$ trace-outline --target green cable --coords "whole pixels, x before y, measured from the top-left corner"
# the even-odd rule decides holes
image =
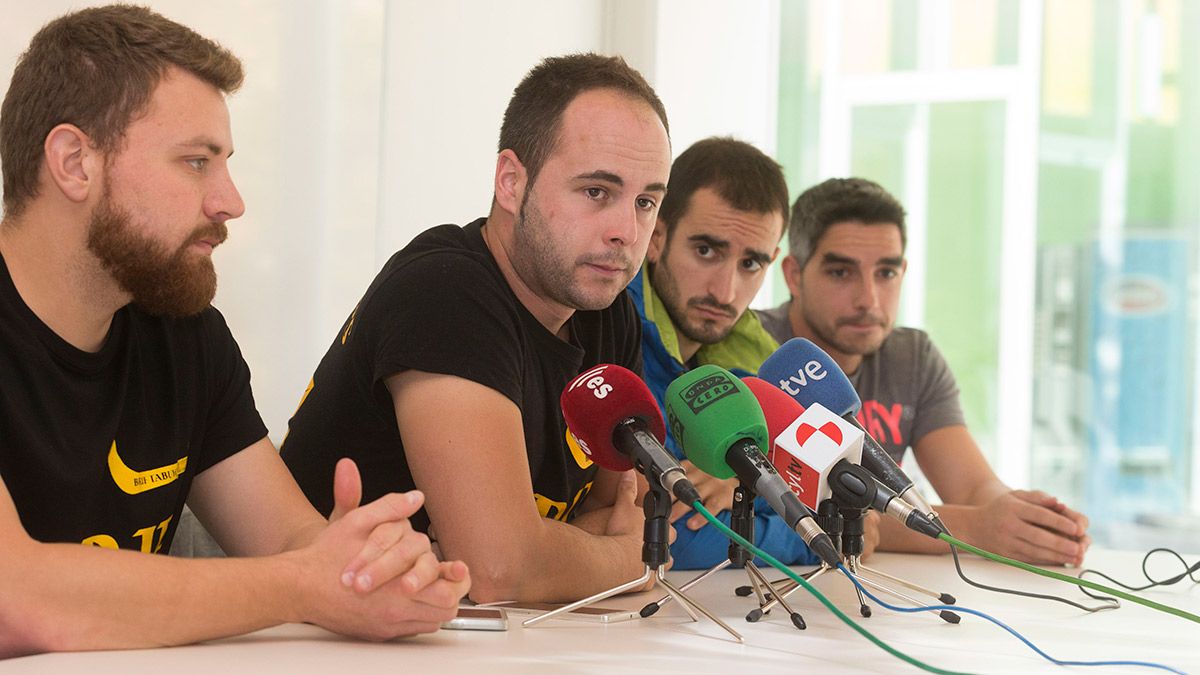
[[[1195,622],[1200,623],[1200,616],[1146,599],[1097,583],[1047,570],[980,549],[943,532],[939,537],[950,544],[961,549],[991,560],[1016,567],[1036,574],[1106,593]]]
[[[875,645],[892,655],[916,667],[929,672],[945,675],[966,675],[957,671],[949,671],[926,664],[890,646],[853,621],[833,604],[821,593],[805,580],[775,558],[761,550],[729,528],[704,507],[700,501],[695,501],[691,506],[700,513],[715,527],[731,540],[765,561],[803,587],[841,620]]]

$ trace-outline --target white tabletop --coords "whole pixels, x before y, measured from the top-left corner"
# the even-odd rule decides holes
[[[724,570],[692,590],[691,595],[745,636],[745,644],[737,644],[711,622],[692,623],[674,602],[651,618],[608,625],[558,619],[530,629],[519,626],[523,615],[512,615],[508,632],[448,631],[380,644],[356,642],[308,625],[286,625],[235,638],[170,649],[41,655],[0,661],[0,673],[88,672],[93,673],[215,674],[275,672],[356,674],[370,671],[460,673],[600,673],[616,671],[709,673],[810,672],[869,673],[918,671],[860,637],[802,589],[790,598],[807,621],[807,630],[796,630],[779,609],[756,624],[743,620],[755,602],[734,596],[733,588],[746,583],[744,570]],[[879,554],[867,561],[874,568],[955,595],[961,605],[992,614],[1021,632],[1049,654],[1063,660],[1153,660],[1186,672],[1200,673],[1200,625],[1126,601],[1120,609],[1090,615],[1062,604],[998,594],[969,587],[956,576],[950,556]],[[1069,672],[1050,664],[999,627],[967,614],[960,625],[949,625],[931,614],[898,614],[876,606],[872,618],[859,618],[851,584],[840,575],[827,575],[815,584],[846,613],[893,647],[936,667],[985,673]],[[963,557],[965,570],[974,580],[1090,601],[1074,586],[975,558]],[[1132,584],[1140,578],[1141,553],[1092,551],[1086,563]],[[1189,583],[1143,592],[1142,596],[1200,615],[1200,589]],[[606,600],[604,606],[638,608],[662,594],[655,592]],[[1070,670],[1093,674],[1166,672],[1147,668],[1109,667]],[[672,571],[669,578],[679,584],[696,573]]]

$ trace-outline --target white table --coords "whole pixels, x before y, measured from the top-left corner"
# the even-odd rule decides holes
[[[713,673],[920,672],[878,648],[839,621],[803,589],[790,598],[807,622],[807,630],[797,631],[779,609],[757,624],[742,618],[754,605],[752,599],[734,597],[733,588],[746,582],[743,570],[724,570],[694,589],[690,594],[745,636],[745,644],[737,644],[710,622],[692,623],[673,602],[652,618],[607,625],[559,619],[530,629],[519,626],[522,615],[513,614],[508,632],[449,631],[381,644],[352,641],[308,625],[284,625],[241,637],[176,648],[132,651],[50,654],[0,661],[0,673],[132,673],[221,675],[270,672],[359,674],[368,672],[493,673],[603,673],[616,671]],[[1089,615],[1060,603],[1014,597],[971,588],[956,576],[950,556],[879,554],[868,561],[874,568],[955,595],[961,605],[992,614],[1017,629],[1052,656],[1066,660],[1134,660],[1159,662],[1200,675],[1200,625],[1129,602],[1116,610]],[[967,614],[960,625],[947,624],[931,614],[897,614],[876,606],[872,618],[859,618],[851,584],[840,575],[823,577],[816,586],[854,620],[897,649],[936,667],[987,673],[1078,672],[1093,674],[1166,672],[1146,668],[1112,667],[1063,670],[1049,663],[995,625]],[[975,558],[963,557],[967,574],[978,581],[1085,599],[1074,586]],[[1092,551],[1087,563],[1129,583],[1140,578],[1140,553]],[[1141,593],[1145,597],[1200,615],[1200,590],[1189,583]],[[603,605],[638,608],[661,595],[656,592],[607,600]],[[669,577],[678,584],[695,574],[691,572],[672,572]]]

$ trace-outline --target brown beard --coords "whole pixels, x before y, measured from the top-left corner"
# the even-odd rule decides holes
[[[137,233],[130,225],[131,218],[129,213],[114,206],[106,189],[103,201],[94,210],[88,227],[87,246],[125,292],[132,296],[134,304],[152,316],[183,317],[198,314],[210,305],[216,290],[216,274],[210,256],[189,251],[191,246],[202,239],[224,240],[228,234],[224,223],[213,222],[200,227],[172,253],[163,244]]]

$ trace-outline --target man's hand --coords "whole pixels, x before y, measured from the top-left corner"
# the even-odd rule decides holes
[[[681,464],[688,478],[698,490],[703,506],[714,515],[732,508],[734,490],[738,484],[738,478],[719,479],[705,473],[688,460],[683,460]],[[673,523],[679,518],[693,510],[692,505],[676,502],[672,508],[670,519]],[[687,522],[688,530],[699,530],[709,521],[701,514],[696,512]]]
[[[336,467],[334,484],[335,506],[328,526],[311,545],[294,553],[301,559],[302,577],[310,591],[303,596],[309,605],[302,614],[314,623],[340,633],[370,639],[383,639],[438,630],[441,624],[455,615],[459,601],[470,587],[468,570],[462,562],[439,562],[431,551],[428,537],[412,530],[408,518],[423,504],[423,495],[416,491],[403,494],[390,494],[360,508],[361,480],[354,462],[343,458]],[[347,554],[355,553],[347,564]]]
[[[881,515],[873,509],[869,509],[864,515],[863,551],[860,557],[864,560],[871,556],[879,544],[881,535],[880,530]]]
[[[974,529],[977,541],[988,550],[1023,561],[1038,564],[1080,565],[1092,539],[1087,535],[1088,519],[1084,515],[1069,508],[1052,496],[1040,491],[1013,490],[999,496],[980,508],[978,521]]]
[[[636,473],[631,470],[621,476],[613,506],[609,510],[609,518],[605,528],[604,535],[612,537],[618,537],[626,541],[640,561],[645,527],[645,517],[643,508],[636,503],[638,487]],[[652,577],[645,585],[629,592],[639,592],[653,589],[656,580]],[[669,543],[673,543],[677,534],[672,527],[667,527]]]

